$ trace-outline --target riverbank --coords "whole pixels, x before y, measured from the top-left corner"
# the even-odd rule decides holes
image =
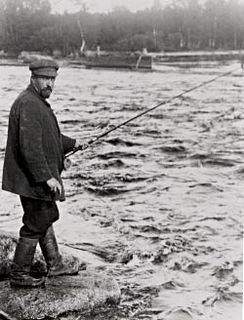
[[[244,50],[231,50],[225,51],[214,50],[210,51],[193,51],[187,52],[189,51],[179,52],[166,52],[162,54],[153,53],[152,55],[154,59],[154,62],[162,63],[173,62],[191,62],[214,61],[225,61],[238,60],[243,61],[244,57]]]

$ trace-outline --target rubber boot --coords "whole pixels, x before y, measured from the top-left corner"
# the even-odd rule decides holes
[[[11,268],[10,281],[10,286],[21,287],[36,287],[44,285],[45,279],[43,278],[35,278],[30,275],[30,271],[36,248],[39,239],[32,239],[20,237],[16,248],[12,266]]]
[[[54,227],[50,226],[47,231],[45,237],[40,238],[39,241],[40,246],[44,257],[47,264],[48,273],[47,276],[52,277],[52,276],[71,275],[77,275],[79,271],[79,266],[77,262],[76,266],[70,267],[72,266],[66,266],[63,262],[62,257],[59,252],[58,246],[53,228]]]

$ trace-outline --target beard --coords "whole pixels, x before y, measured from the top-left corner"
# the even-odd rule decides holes
[[[45,88],[40,90],[40,95],[45,99],[49,98],[52,92],[52,89],[49,87]]]

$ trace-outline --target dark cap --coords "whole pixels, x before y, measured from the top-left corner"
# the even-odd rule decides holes
[[[59,66],[56,61],[52,59],[42,58],[43,59],[34,60],[34,61],[30,63],[29,68],[33,75],[39,76],[56,77],[57,75],[57,71],[59,68]]]

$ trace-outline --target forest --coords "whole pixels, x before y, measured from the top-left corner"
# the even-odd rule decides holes
[[[85,3],[81,3],[79,12],[73,13],[53,14],[49,0],[0,0],[1,11],[0,16],[0,51],[16,56],[22,51],[36,51],[48,54],[58,54],[63,57],[80,53],[83,38],[86,50],[95,50],[99,45],[101,50],[114,51],[136,51],[146,47],[149,52],[200,50],[239,50],[244,48],[244,4],[237,0],[172,0],[170,4],[164,7],[156,0],[151,8],[131,13],[126,7],[115,7],[108,13],[90,13]]]

